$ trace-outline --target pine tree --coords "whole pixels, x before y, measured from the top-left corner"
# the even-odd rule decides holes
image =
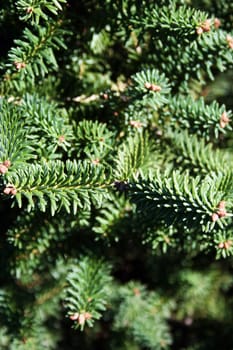
[[[233,350],[232,322],[233,210],[232,131],[233,6],[231,0],[142,0],[106,1],[42,0],[5,0],[0,8],[0,72],[0,249],[1,253],[0,296],[0,350],[70,350],[74,349],[171,350]]]

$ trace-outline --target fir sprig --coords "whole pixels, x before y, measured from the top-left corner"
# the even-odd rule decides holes
[[[180,174],[175,171],[163,174],[158,171],[155,177],[150,177],[149,179],[141,180],[131,184],[130,189],[130,194],[132,199],[137,205],[138,210],[148,221],[153,222],[158,220],[163,221],[168,225],[177,224],[187,229],[195,226],[204,231],[211,231],[217,224],[221,229],[227,224],[225,212],[224,215],[218,215],[219,210],[219,205],[225,201],[226,194],[216,185],[216,181],[209,178],[202,180],[198,177],[194,179],[187,174]],[[222,183],[220,179],[219,186]]]
[[[55,15],[57,15],[59,11],[63,10],[62,9],[62,5],[66,3],[66,0],[18,0],[16,4],[18,10],[21,15],[20,19],[24,21],[29,21],[29,20],[33,23],[39,24],[41,18],[44,20],[48,20],[48,16],[47,12],[49,12]]]
[[[7,176],[6,181],[16,190],[15,197],[17,204],[22,208],[25,198],[27,201],[27,206],[28,212],[36,207],[42,211],[44,211],[49,207],[52,215],[63,207],[69,213],[72,207],[73,212],[76,213],[78,208],[89,209],[92,201],[100,207],[103,196],[107,196],[106,188],[109,186],[109,180],[107,180],[104,169],[100,166],[96,166],[86,162],[67,161],[65,165],[62,161],[51,161],[43,164],[27,165],[23,168],[18,169]]]
[[[109,299],[109,290],[111,283],[110,266],[100,259],[98,259],[86,256],[87,257],[81,257],[72,267],[67,277],[67,285],[65,289],[65,302],[68,316],[74,323],[75,328],[79,327],[83,330],[85,325],[93,326],[95,320],[98,320],[106,309],[106,305]]]

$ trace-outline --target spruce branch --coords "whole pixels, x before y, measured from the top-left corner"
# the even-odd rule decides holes
[[[110,275],[110,266],[101,260],[91,257],[86,256],[80,258],[73,266],[67,277],[67,284],[65,288],[65,303],[68,315],[71,320],[74,321],[74,328],[80,327],[82,331],[86,323],[89,327],[93,326],[95,320],[100,319],[101,315],[106,309],[106,305],[109,299],[109,292],[108,290],[112,279]]]
[[[37,23],[35,24],[39,24],[41,18],[44,20],[48,20],[48,16],[47,12],[49,12],[53,14],[53,15],[57,15],[59,11],[62,11],[62,5],[66,3],[66,0],[17,0],[16,5],[18,10],[21,15],[20,19],[24,21],[28,21],[30,20],[32,24]]]
[[[149,106],[150,108],[157,109],[163,105],[167,102],[167,95],[170,91],[170,85],[167,79],[164,74],[153,68],[151,69],[146,69],[141,71],[137,73],[131,77],[133,84],[129,88],[127,93],[125,94],[129,96],[130,105],[134,105],[134,108],[139,109],[143,107]]]
[[[141,171],[148,171],[149,167],[154,168],[156,167],[156,153],[154,158],[152,155],[155,148],[152,140],[149,139],[148,133],[142,133],[138,132],[133,136],[129,136],[121,146],[119,147],[117,155],[115,160],[116,168],[114,172],[115,179],[119,181],[125,181],[130,178],[134,176],[138,176]]]
[[[115,317],[114,328],[123,332],[127,333],[134,338],[137,343],[144,347],[151,349],[167,349],[171,343],[171,338],[166,320],[170,315],[173,306],[171,302],[167,302],[157,294],[153,292],[148,292],[143,285],[135,282],[131,282],[126,285],[121,287],[118,292],[122,299],[120,305],[118,312]]]
[[[30,165],[26,164],[24,168],[17,169],[13,174],[13,172],[6,177],[7,182],[14,186],[16,193],[15,199],[20,208],[23,206],[23,200],[27,201],[28,212],[36,207],[43,212],[49,207],[52,215],[63,207],[69,214],[71,206],[76,214],[78,207],[88,211],[92,202],[100,207],[103,197],[107,196],[106,188],[110,185],[106,177],[104,169],[100,166],[95,166],[87,162],[67,161],[65,164],[60,161],[50,161],[42,164],[34,164]]]
[[[22,120],[22,113],[18,110],[16,105],[9,100],[1,99],[0,102],[0,163],[2,164],[7,161],[10,162],[7,170],[6,171],[18,166],[28,160],[33,158],[32,150],[30,141],[27,141],[28,130],[25,128],[25,124]],[[3,174],[3,173],[0,169],[0,173]]]
[[[189,133],[199,135],[206,138],[208,140],[214,138],[219,138],[220,134],[224,134],[228,131],[232,130],[231,122],[232,112],[226,110],[226,105],[219,105],[218,102],[214,101],[210,104],[206,104],[203,98],[195,100],[190,96],[185,96],[179,95],[170,99],[170,103],[167,104],[165,108],[161,111],[160,118],[160,123],[165,124],[169,121],[170,126],[176,128],[178,127],[184,129],[188,130]]]
[[[173,5],[171,2],[169,6],[164,6],[160,7],[155,5],[155,7],[151,10],[146,7],[143,15],[139,17],[132,18],[131,21],[134,27],[140,31],[150,31],[153,36],[163,37],[166,41],[166,35],[170,35],[173,33],[175,34],[177,39],[181,40],[182,37],[186,38],[190,40],[196,38],[196,29],[199,27],[204,26],[207,20],[207,13],[184,5],[179,7],[174,3]]]
[[[37,76],[43,77],[47,74],[49,70],[57,70],[58,65],[53,51],[62,48],[66,48],[63,38],[64,36],[64,30],[60,29],[61,21],[56,22],[48,22],[47,27],[35,26],[32,30],[25,28],[21,39],[18,39],[14,42],[17,46],[12,47],[8,54],[8,61],[6,64],[6,71],[4,75],[4,81],[2,82],[3,88],[5,84],[7,89],[11,86],[20,91],[22,82],[25,79],[33,82]]]
[[[229,154],[218,149],[214,150],[211,143],[206,144],[204,139],[200,138],[195,135],[191,135],[186,131],[182,132],[172,132],[167,134],[173,147],[172,153],[174,153],[174,159],[175,163],[182,167],[182,169],[191,169],[191,171],[197,174],[208,174],[211,172],[218,172],[220,168],[222,172],[227,171],[231,163],[231,158]]]
[[[217,31],[210,32],[205,35],[201,35],[197,40],[188,45],[185,49],[181,54],[180,61],[181,64],[178,66],[178,70],[185,72],[185,79],[192,77],[204,82],[206,79],[205,74],[209,79],[214,80],[215,72],[223,72],[233,67],[233,46],[230,39],[232,35],[220,29]],[[192,52],[192,55],[189,53]]]
[[[116,135],[115,133],[109,130],[106,123],[102,123],[95,121],[84,120],[75,125],[74,123],[73,130],[74,137],[73,148],[73,152],[80,156],[85,156],[89,158],[93,161],[100,162],[105,158],[111,153],[113,152],[113,140]]]
[[[48,159],[53,159],[63,156],[61,151],[69,153],[72,141],[74,137],[72,127],[69,122],[68,114],[64,108],[60,108],[54,101],[50,101],[35,94],[33,95],[25,94],[20,101],[19,109],[23,117],[25,123],[30,130],[30,134],[26,138],[33,143],[33,152],[39,156]]]
[[[154,178],[143,179],[130,183],[129,194],[136,204],[138,212],[144,216],[149,221],[154,222],[157,220],[164,222],[166,225],[177,224],[187,229],[191,229],[194,225],[205,232],[211,231],[216,225],[222,229],[227,224],[226,217],[229,216],[225,210],[222,216],[220,205],[225,201],[227,194],[221,191],[221,181],[224,181],[220,175],[218,186],[216,184],[216,180],[209,177],[203,180],[198,177],[193,179],[187,174],[181,174],[175,171],[163,174],[158,171]]]

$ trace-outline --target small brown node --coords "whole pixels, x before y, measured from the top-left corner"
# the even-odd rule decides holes
[[[3,193],[7,195],[16,195],[17,191],[15,187],[14,186],[14,185],[9,184],[4,188]]]
[[[229,35],[227,35],[226,38],[229,48],[233,49],[233,37]]]
[[[133,120],[128,123],[133,127],[138,128],[139,128],[143,126],[143,124],[139,121],[135,121]]]
[[[138,288],[134,288],[133,291],[133,292],[135,296],[139,296],[141,293],[139,289]]]
[[[227,114],[226,111],[224,111],[221,116],[220,119],[220,126],[221,128],[225,128],[228,123],[229,125],[230,119]]]
[[[26,10],[26,13],[29,14],[33,12],[33,8],[32,7],[28,7]]]
[[[74,321],[78,320],[79,316],[79,313],[74,313],[74,314],[69,316],[70,319]]]
[[[0,163],[0,174],[4,175],[8,170],[8,167],[6,166],[2,163]]]
[[[92,160],[92,164],[97,165],[101,162],[100,161],[98,158],[94,160]]]
[[[221,21],[217,18],[215,18],[214,21],[214,26],[217,30],[221,25]]]
[[[26,67],[26,63],[22,62],[14,62],[14,64],[17,70],[20,70]]]
[[[59,143],[63,143],[65,140],[65,136],[64,135],[60,135],[58,138]]]
[[[146,82],[144,85],[146,89],[152,91],[157,92],[161,91],[161,87],[159,85],[148,83],[150,82]]]
[[[2,164],[8,168],[11,166],[11,161],[9,160],[5,160]]]
[[[230,240],[228,240],[224,242],[220,242],[218,245],[218,248],[221,249],[226,249],[226,250],[230,248],[232,244],[232,241]]]
[[[217,213],[213,213],[211,219],[212,217],[212,221],[215,222],[219,219],[219,217]]]
[[[203,33],[203,29],[201,27],[197,27],[196,29],[196,33],[199,35],[201,35]]]
[[[205,20],[201,25],[202,30],[203,28],[203,32],[209,32],[211,29],[211,19],[209,19]]]

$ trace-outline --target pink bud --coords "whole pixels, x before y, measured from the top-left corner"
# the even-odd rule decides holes
[[[11,161],[9,160],[5,160],[3,163],[3,165],[7,167],[8,169],[11,165]]]
[[[215,222],[219,219],[219,217],[217,213],[213,213],[212,216],[212,221]]]
[[[81,325],[83,325],[85,322],[86,318],[85,317],[85,313],[84,315],[83,313],[79,315],[78,319],[78,323]]]
[[[5,174],[8,170],[8,169],[5,165],[1,163],[0,166],[0,174]]]
[[[224,248],[224,244],[225,243],[221,242],[218,244],[218,248],[223,249]]]
[[[161,91],[161,87],[158,85],[152,84],[151,86],[151,90],[155,92],[157,92]]]
[[[148,82],[147,81],[144,85],[146,89],[151,89],[152,84]]]
[[[74,321],[78,319],[79,317],[79,313],[75,313],[75,314],[69,316],[70,319]]]
[[[3,191],[3,193],[7,195],[11,194],[12,188],[8,187],[6,187]]]

